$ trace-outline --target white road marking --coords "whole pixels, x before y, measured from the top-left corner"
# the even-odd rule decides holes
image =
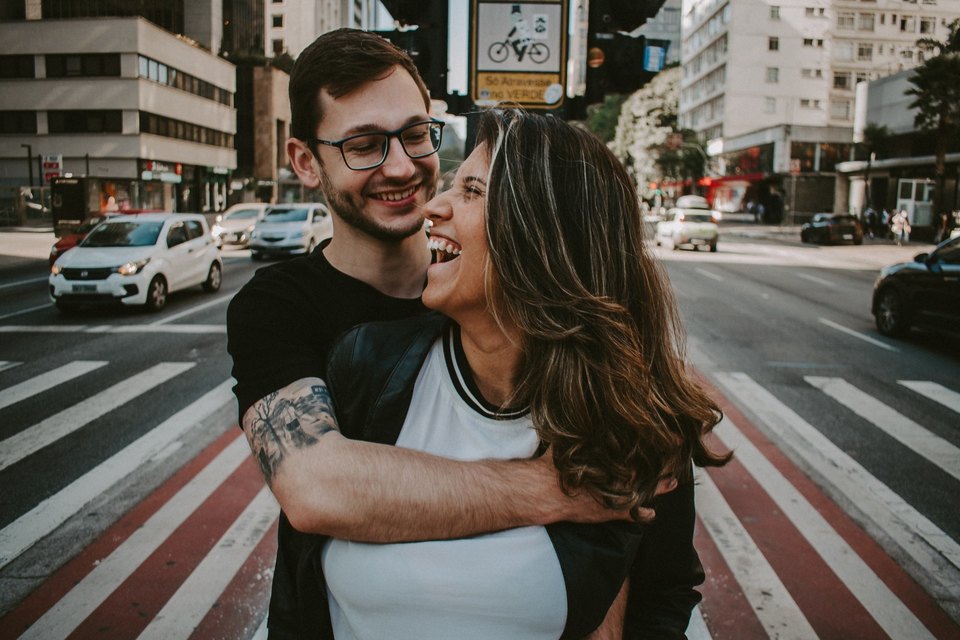
[[[31,510],[0,530],[0,568],[6,565],[81,509],[94,498],[148,462],[160,460],[173,451],[171,447],[175,441],[234,398],[231,391],[233,379],[224,382],[166,420],[146,434],[88,472],[54,495],[44,500]]]
[[[819,322],[825,325],[852,336],[864,341],[892,352],[898,352],[901,351],[897,348],[875,339],[869,336],[853,330],[831,321],[823,318],[818,318]]]
[[[186,310],[154,322],[148,326],[156,326],[166,324],[210,307],[228,302],[232,299],[232,296],[228,296],[224,295],[214,300],[194,306]]]
[[[763,626],[771,637],[783,640],[802,639],[816,640],[817,635],[792,597],[710,477],[708,473],[697,468],[696,511],[727,562],[744,595]]]
[[[955,412],[960,413],[960,394],[934,382],[926,381],[915,381],[899,380],[898,383],[918,393],[951,409]]]
[[[24,309],[14,312],[3,315],[0,315],[0,320],[8,318],[51,307],[54,303],[49,303],[40,305]]]
[[[957,602],[960,598],[960,545],[927,518],[876,478],[816,429],[746,374],[738,372],[728,373],[716,373],[716,379],[743,407],[747,407],[778,439],[778,444],[787,447],[822,477],[832,490],[836,492],[865,519],[869,529],[882,538],[892,541],[908,554],[923,573],[928,587],[939,600]]]
[[[187,324],[165,325],[145,324],[143,325],[98,325],[94,326],[78,325],[0,325],[0,333],[148,333],[153,334],[170,333],[193,334],[226,333],[226,324]]]
[[[855,552],[830,524],[730,420],[725,418],[714,430],[727,447],[735,450],[737,458],[761,486],[835,574],[891,638],[934,638],[906,606]]]
[[[816,276],[797,271],[792,274],[799,278],[807,280],[827,287],[833,288],[837,285],[833,282]]]
[[[0,442],[0,471],[81,428],[85,425],[179,374],[195,366],[191,361],[182,363],[161,363],[152,367],[90,397]]]
[[[16,361],[0,361],[0,372],[13,368],[24,363]]]
[[[278,504],[268,488],[264,487],[196,568],[141,634],[140,639],[166,640],[170,638],[188,638],[212,607],[278,516],[279,510]]]
[[[716,281],[720,281],[723,282],[724,278],[713,272],[700,268],[694,268],[698,273]]]
[[[920,425],[840,378],[805,376],[805,380],[880,429],[919,455],[925,458],[960,481],[960,450],[949,442],[930,432]]]
[[[8,288],[21,286],[29,284],[33,284],[39,282],[45,282],[49,281],[49,276],[43,276],[43,277],[13,282],[0,285],[0,289],[4,289]]]
[[[75,361],[0,391],[0,410],[32,396],[43,392],[96,369],[107,364],[107,361]]]
[[[244,438],[239,433],[237,438],[116,549],[102,561],[21,636],[21,640],[30,639],[65,638],[129,577],[200,506],[249,455],[249,449]]]

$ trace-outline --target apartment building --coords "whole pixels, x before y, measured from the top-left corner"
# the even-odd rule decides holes
[[[748,198],[766,200],[789,215],[846,209],[847,203],[833,193],[836,164],[851,158],[856,83],[890,75],[922,63],[924,53],[915,43],[921,37],[943,39],[947,33],[946,25],[960,14],[960,0],[685,0],[682,20],[680,126],[694,130],[708,145],[708,151],[722,176],[706,185],[724,208],[733,209]]]
[[[377,23],[379,4],[376,0],[264,0],[266,16],[266,53],[269,57],[287,53],[294,58],[320,34],[341,27],[350,27],[373,30],[380,28]]]
[[[91,190],[86,196],[90,210],[113,198],[120,208],[144,208],[174,211],[217,211],[225,209],[229,177],[238,164],[234,147],[236,67],[189,38],[173,34],[140,17],[49,19],[37,16],[33,19],[0,22],[0,185],[27,186],[32,173],[35,184],[48,185],[52,176],[46,169],[55,168],[60,175],[88,178]]]

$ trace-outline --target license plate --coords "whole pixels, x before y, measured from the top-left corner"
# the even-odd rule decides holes
[[[851,234],[843,234],[843,236],[842,236],[844,240],[851,240],[853,239],[853,235]]]
[[[93,284],[75,284],[71,286],[74,293],[95,293],[97,290],[97,285]]]

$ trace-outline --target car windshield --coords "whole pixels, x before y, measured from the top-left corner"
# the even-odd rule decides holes
[[[712,222],[713,220],[711,214],[693,213],[688,211],[683,213],[683,218],[682,218],[684,222]]]
[[[81,234],[85,234],[90,232],[94,228],[101,222],[106,219],[98,216],[89,218],[78,226],[75,233]]]
[[[272,209],[268,211],[265,217],[265,222],[285,222],[304,221],[308,218],[308,208],[285,208],[283,209]]]
[[[256,218],[259,213],[259,209],[241,209],[232,212],[225,216],[226,220],[245,219]]]
[[[156,244],[163,224],[162,222],[109,222],[98,226],[87,236],[80,245],[84,247],[113,247],[150,246]]]

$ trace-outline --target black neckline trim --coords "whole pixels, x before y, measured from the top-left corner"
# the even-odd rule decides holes
[[[502,408],[494,405],[485,400],[476,385],[470,371],[462,345],[459,326],[451,322],[443,338],[443,347],[444,357],[450,378],[457,392],[467,405],[485,417],[496,420],[511,420],[523,417],[529,412],[529,408]]]

